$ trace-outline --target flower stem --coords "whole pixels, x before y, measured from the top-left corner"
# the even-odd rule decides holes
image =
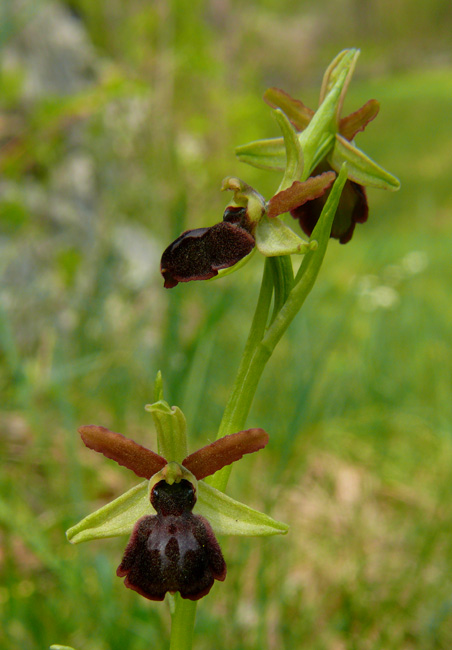
[[[317,249],[308,251],[295,278],[289,260],[276,260],[266,259],[260,292],[255,313],[237,374],[219,429],[217,438],[243,430],[262,373],[273,351],[312,289],[323,261],[327,247],[333,219],[342,190],[347,177],[345,166],[341,171],[329,196],[312,236],[318,243]],[[176,594],[172,625],[170,650],[191,650],[196,612],[196,602],[181,599],[180,594]],[[228,465],[205,480],[214,487],[225,492],[232,466]],[[275,294],[274,307],[271,323],[267,328],[273,293]]]
[[[172,614],[171,627],[170,650],[191,650],[192,648],[197,602],[181,598],[178,592],[175,596],[175,608]]]
[[[253,355],[265,332],[272,298],[273,288],[272,270],[270,260],[266,259],[259,297],[255,312],[248,337],[229,400],[226,406],[217,436],[219,438],[231,433],[238,431],[240,427],[234,430],[235,422],[242,422],[247,414],[236,410],[241,403],[241,394],[243,391],[243,386]]]
[[[244,428],[249,411],[262,373],[277,344],[300,309],[314,284],[322,264],[328,244],[333,220],[342,190],[347,178],[345,168],[343,168],[336,181],[325,205],[321,217],[311,237],[319,243],[317,249],[308,251],[294,281],[292,289],[288,292],[286,300],[274,317],[269,327],[265,330],[264,317],[267,322],[272,292],[271,286],[273,283],[272,276],[266,277],[270,264],[267,258],[266,262],[260,296],[245,350],[219,430],[218,437],[234,433]],[[226,466],[207,481],[218,490],[225,491],[232,467]],[[283,265],[278,269],[288,276],[293,269]],[[259,322],[260,326],[258,331],[253,329],[254,322]]]

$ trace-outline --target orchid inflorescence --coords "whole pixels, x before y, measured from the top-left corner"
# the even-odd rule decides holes
[[[360,51],[344,50],[332,62],[324,75],[317,112],[280,90],[272,87],[263,97],[272,108],[283,137],[256,141],[236,148],[239,160],[263,169],[283,171],[283,177],[275,194],[268,200],[244,181],[234,177],[224,178],[222,189],[232,191],[232,199],[226,207],[220,223],[184,232],[165,249],[160,263],[166,289],[188,281],[213,279],[239,269],[257,249],[266,259],[261,290],[247,344],[216,441],[189,455],[185,419],[179,408],[170,406],[163,398],[161,375],[157,377],[154,403],[145,408],[152,413],[157,432],[158,454],[102,426],[90,425],[78,429],[85,445],[133,471],[146,480],[90,515],[66,532],[71,543],[119,535],[131,536],[116,574],[125,578],[125,585],[151,600],[162,600],[167,593],[179,593],[185,604],[174,607],[176,621],[183,621],[189,606],[186,601],[194,601],[208,594],[215,581],[225,580],[226,566],[216,534],[271,535],[287,532],[288,526],[225,495],[227,466],[266,446],[269,437],[260,428],[243,429],[261,373],[273,350],[309,294],[321,266],[330,236],[344,243],[350,242],[356,223],[365,223],[369,212],[365,187],[397,190],[400,182],[355,146],[354,139],[378,113],[379,103],[372,99],[346,118],[340,116],[344,99]],[[174,648],[192,648],[179,623],[174,628]],[[297,220],[308,239],[302,238],[285,222],[286,214]],[[304,256],[295,277],[290,255]],[[269,311],[272,298],[274,307],[272,317]],[[188,627],[194,624],[193,609]]]
[[[344,50],[332,62],[325,73],[320,94],[319,109],[315,112],[280,89],[270,88],[264,93],[264,100],[274,109],[274,114],[284,137],[257,141],[237,147],[236,152],[240,160],[257,167],[285,172],[277,193],[267,201],[254,189],[240,179],[230,177],[223,180],[222,189],[234,191],[233,199],[226,208],[221,222],[212,226],[186,231],[167,247],[161,258],[161,270],[166,288],[172,288],[180,282],[209,279],[235,270],[248,260],[255,248],[267,257],[302,254],[315,247],[315,242],[302,239],[279,217],[287,213],[297,220],[306,235],[311,235],[324,207],[336,175],[345,163],[347,168],[347,180],[335,214],[330,236],[345,244],[351,239],[356,223],[364,223],[368,217],[368,205],[365,187],[394,190],[399,188],[399,181],[354,145],[354,137],[378,115],[379,103],[371,99],[353,113],[341,119],[340,114],[345,97],[359,54],[359,50]]]

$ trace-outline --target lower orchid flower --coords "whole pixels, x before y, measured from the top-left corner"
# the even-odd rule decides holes
[[[132,533],[116,575],[125,578],[125,586],[152,600],[163,600],[167,592],[179,592],[182,598],[197,600],[209,592],[215,580],[223,581],[226,576],[226,565],[215,533],[225,533],[243,535],[270,535],[287,532],[288,526],[232,499],[202,480],[245,455],[262,449],[268,443],[268,434],[262,429],[250,429],[226,436],[185,457],[181,462],[173,459],[169,460],[125,437],[100,426],[88,425],[78,429],[85,445],[133,471],[138,476],[147,480],[81,521],[67,532],[68,540],[74,543],[99,538]],[[178,451],[186,445],[183,416],[179,409],[171,408],[162,400],[149,407],[159,423],[165,422],[159,433],[167,439],[161,447]]]

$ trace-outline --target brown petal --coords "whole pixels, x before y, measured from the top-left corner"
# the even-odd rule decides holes
[[[356,111],[341,119],[339,126],[339,131],[341,135],[351,142],[357,133],[364,130],[368,123],[376,117],[379,111],[380,105],[378,101],[372,98]]]
[[[180,282],[186,282],[196,280],[206,280],[218,275],[218,270],[233,266],[252,251],[255,245],[254,237],[242,227],[228,222],[224,221],[209,228],[203,228],[187,231],[178,238],[164,251],[161,261],[161,272],[165,280],[164,288],[172,288]]]
[[[161,456],[118,433],[113,432],[102,426],[90,425],[85,425],[78,429],[84,443],[87,447],[101,453],[108,458],[113,460],[131,470],[138,476],[148,479],[167,465],[167,461]]]
[[[263,429],[257,428],[244,430],[237,433],[225,436],[189,455],[182,463],[185,468],[192,472],[197,479],[200,480],[216,472],[225,466],[242,458],[243,455],[255,452],[265,447],[269,439],[268,435]]]
[[[286,115],[292,124],[297,130],[302,131],[306,128],[314,115],[314,111],[306,106],[299,100],[293,98],[283,90],[273,87],[265,91],[263,98],[265,102],[273,108],[280,108]]]
[[[330,171],[308,178],[305,182],[296,181],[288,188],[278,193],[272,197],[268,203],[268,209],[267,213],[268,217],[272,218],[284,213],[291,211],[309,201],[319,197],[331,186],[336,176],[334,172]]]

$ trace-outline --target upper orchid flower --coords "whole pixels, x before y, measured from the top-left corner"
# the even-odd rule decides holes
[[[161,272],[164,278],[166,288],[172,288],[180,282],[186,282],[194,280],[206,280],[235,270],[246,261],[255,248],[267,257],[297,253],[301,254],[310,249],[310,244],[297,235],[277,217],[281,214],[304,203],[320,197],[335,179],[335,173],[330,171],[308,179],[304,182],[297,182],[291,187],[279,192],[267,202],[258,192],[241,180],[231,177],[224,179],[221,189],[233,191],[234,197],[225,210],[222,222],[209,227],[187,230],[165,249],[161,259]]]
[[[202,480],[225,466],[238,460],[245,454],[257,451],[268,443],[268,435],[261,429],[251,429],[224,437],[186,456],[186,433],[184,416],[178,408],[171,408],[162,399],[147,408],[153,413],[157,427],[160,446],[171,459],[169,460],[123,436],[100,426],[89,425],[81,427],[79,431],[85,445],[133,471],[137,475],[147,480],[81,521],[67,532],[68,540],[74,543],[99,538],[132,533],[116,575],[125,577],[125,585],[151,600],[162,600],[167,592],[180,592],[181,597],[196,600],[209,592],[215,580],[225,580],[226,566],[215,532],[243,535],[269,535],[288,532],[287,526],[228,497]]]
[[[340,117],[345,96],[359,54],[359,50],[345,50],[338,55],[329,66],[324,76],[320,95],[319,110],[315,112],[280,89],[270,88],[264,93],[264,100],[272,107],[283,111],[297,131],[301,148],[305,154],[305,174],[307,162],[314,175],[331,170],[339,172],[343,162],[347,163],[348,179],[336,212],[330,236],[344,243],[350,241],[356,222],[363,223],[368,219],[368,207],[365,186],[396,191],[400,185],[397,179],[379,166],[354,145],[354,137],[378,115],[379,103],[373,99],[364,104],[361,108],[345,117]],[[276,138],[252,143],[237,148],[237,155],[242,161],[266,169],[286,169],[286,156],[282,139]],[[328,191],[321,196],[288,211],[298,220],[304,232],[310,236],[318,220],[328,195]],[[313,136],[320,126],[326,127],[322,136],[317,137],[318,142],[312,147]]]
[[[319,109],[315,112],[280,90],[272,88],[265,93],[264,98],[270,105],[278,109],[273,112],[284,137],[257,141],[237,148],[236,152],[240,160],[261,168],[282,170],[285,174],[275,195],[267,203],[258,192],[239,179],[229,177],[223,181],[223,188],[234,191],[234,197],[224,212],[223,221],[210,227],[186,231],[166,248],[162,256],[161,271],[168,289],[182,282],[208,279],[234,271],[248,260],[255,248],[268,257],[304,253],[315,248],[316,242],[303,240],[278,217],[287,212],[300,221],[303,230],[310,236],[324,207],[336,175],[345,164],[348,178],[333,221],[331,235],[344,243],[350,240],[356,223],[366,221],[368,213],[367,199],[364,186],[395,190],[399,189],[399,181],[379,166],[354,145],[353,139],[378,113],[379,103],[372,99],[357,111],[344,118],[340,117],[343,101],[359,54],[358,50],[345,50],[336,57],[325,73],[321,91]]]

